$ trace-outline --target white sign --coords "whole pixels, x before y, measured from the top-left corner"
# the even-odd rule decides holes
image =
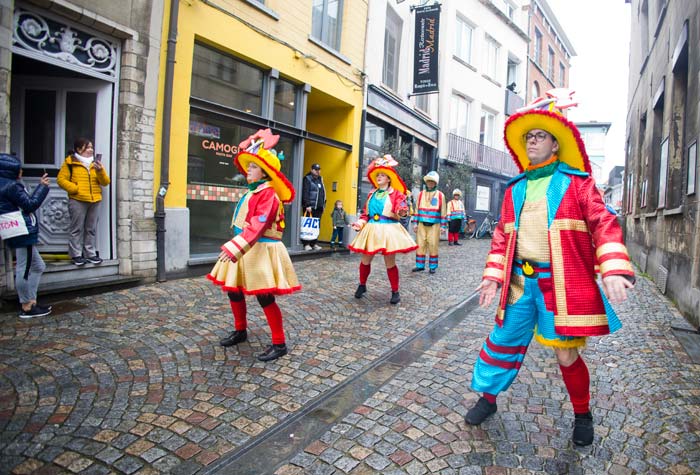
[[[490,211],[490,187],[482,186],[477,185],[476,196],[476,202],[475,209],[478,211]]]

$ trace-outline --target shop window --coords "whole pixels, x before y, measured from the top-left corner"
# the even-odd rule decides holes
[[[312,13],[312,36],[317,40],[338,51],[340,50],[340,44],[343,2],[342,0],[313,0]]]
[[[228,119],[219,119],[193,110],[190,115],[188,151],[187,206],[190,211],[190,255],[216,254],[221,244],[232,237],[230,226],[235,207],[247,190],[247,183],[245,177],[235,166],[233,160],[238,150],[237,144],[256,131],[258,127],[235,122]],[[281,163],[283,174],[291,177],[293,160],[294,142],[292,138],[282,136],[275,149],[284,152],[285,158]],[[290,233],[286,233],[282,241],[289,246]],[[284,206],[287,213],[289,206]]]
[[[235,58],[199,44],[195,44],[191,91],[192,96],[249,113],[261,115],[262,107],[263,75],[262,71]]]
[[[455,56],[465,62],[471,64],[472,60],[472,49],[473,27],[463,19],[458,16],[456,22],[455,45]]]
[[[391,8],[387,7],[387,12],[385,30],[384,50],[383,83],[394,91],[398,90],[399,59],[400,53],[400,42],[402,30],[402,22],[399,16]]]
[[[295,125],[296,111],[296,104],[297,88],[293,83],[280,79],[275,80],[274,93],[274,106],[273,117],[275,121],[285,123],[291,125]]]

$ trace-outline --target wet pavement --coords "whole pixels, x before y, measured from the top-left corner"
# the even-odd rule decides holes
[[[596,439],[591,448],[574,448],[570,441],[573,414],[552,352],[533,343],[515,385],[499,397],[499,412],[479,428],[467,427],[461,418],[478,396],[468,389],[473,363],[493,321],[493,310],[478,310],[468,298],[478,283],[489,243],[471,240],[460,247],[441,246],[440,270],[434,275],[411,273],[413,256],[399,256],[402,302],[396,306],[389,305],[389,285],[382,259],[375,259],[365,298],[355,300],[358,256],[339,255],[295,264],[304,291],[277,299],[284,315],[290,355],[264,365],[253,357],[269,343],[269,331],[256,299],[248,299],[249,342],[224,350],[217,341],[232,328],[226,296],[203,278],[190,278],[68,300],[50,317],[22,322],[15,314],[0,315],[0,473],[400,473],[488,474],[545,473],[700,473],[700,372],[671,331],[671,327],[690,327],[649,281],[641,278],[629,301],[618,308],[624,328],[613,336],[591,339],[583,354],[591,372]]]

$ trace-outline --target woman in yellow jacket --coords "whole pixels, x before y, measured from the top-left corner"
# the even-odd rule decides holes
[[[92,141],[84,138],[78,138],[74,144],[74,152],[66,158],[57,176],[57,182],[60,187],[67,191],[69,197],[70,227],[69,253],[75,266],[81,266],[88,262],[94,264],[100,264],[103,260],[97,255],[96,244],[96,231],[99,205],[102,199],[102,187],[110,184],[110,179],[98,155],[95,160]]]

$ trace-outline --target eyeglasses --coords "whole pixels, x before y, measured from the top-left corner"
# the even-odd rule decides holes
[[[527,143],[533,139],[535,139],[535,142],[538,143],[543,142],[546,138],[550,136],[550,134],[543,132],[539,132],[535,133],[528,133],[523,136],[523,140]]]

